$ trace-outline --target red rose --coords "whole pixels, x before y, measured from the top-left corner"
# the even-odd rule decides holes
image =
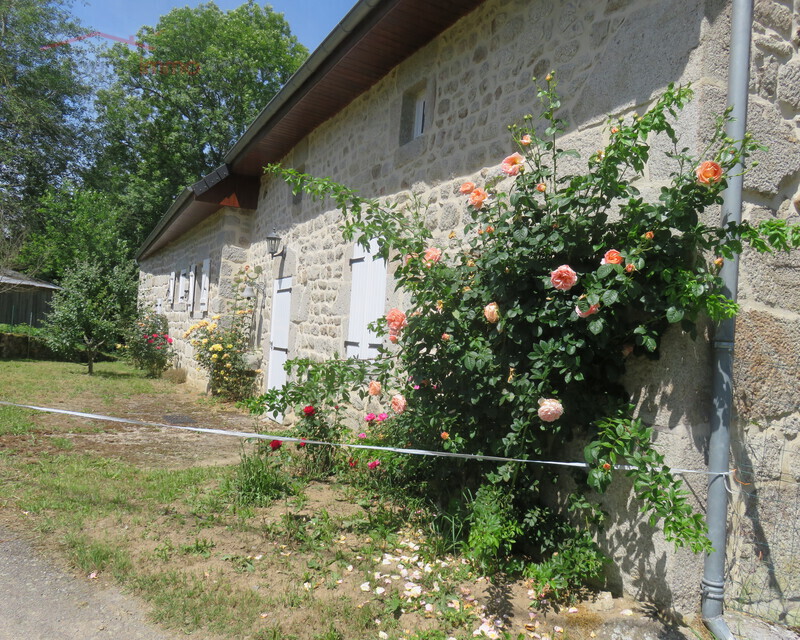
[[[297,446],[301,448],[306,446],[306,442],[305,440],[301,440],[301,441],[297,443]]]
[[[271,449],[274,451],[278,449],[282,446],[282,441],[276,439],[271,441],[270,444]]]
[[[305,407],[304,407],[303,411],[306,416],[312,416],[316,413],[314,412],[316,411],[314,407],[310,405],[309,405]]]

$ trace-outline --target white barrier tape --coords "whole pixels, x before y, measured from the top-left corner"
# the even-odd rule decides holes
[[[83,412],[18,404],[0,400],[0,405],[11,406],[39,411],[140,426],[148,426],[177,429],[194,432],[238,437],[247,439],[276,440],[283,442],[292,442],[314,445],[330,446],[354,449],[371,450],[415,455],[469,459],[483,461],[512,462],[589,469],[589,464],[581,462],[552,461],[512,458],[474,454],[465,454],[450,452],[345,443],[332,443],[296,437],[253,433],[177,425],[121,418]],[[721,476],[729,476],[732,472],[716,472],[670,468],[670,472],[677,474],[699,474]],[[634,470],[638,467],[629,465],[614,465],[614,470]]]

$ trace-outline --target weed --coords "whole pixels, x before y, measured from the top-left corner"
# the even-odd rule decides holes
[[[157,546],[154,550],[155,555],[164,562],[168,562],[170,559],[174,551],[174,547],[171,541],[168,539],[162,544]]]
[[[51,437],[50,440],[51,444],[55,447],[62,450],[70,450],[74,448],[74,442],[68,438],[64,437]]]
[[[295,494],[299,491],[298,485],[269,454],[258,452],[251,454],[242,451],[241,460],[231,484],[231,488],[236,500],[239,504],[246,505],[264,506],[276,499]]]
[[[71,558],[75,565],[84,572],[103,571],[109,569],[117,579],[122,579],[131,573],[132,569],[131,560],[125,549],[119,548],[103,542],[90,541],[84,536],[77,534],[68,534],[65,538],[65,543],[70,553]]]
[[[0,436],[7,435],[22,435],[28,433],[36,428],[35,423],[30,419],[34,415],[34,411],[11,406],[0,406]]]
[[[255,566],[253,560],[251,557],[232,554],[226,554],[220,557],[223,560],[231,563],[235,572],[240,573],[246,572],[251,573],[255,571]]]
[[[215,548],[216,545],[213,541],[202,538],[204,539],[195,539],[194,544],[184,545],[180,546],[181,553],[188,556],[190,554],[199,555],[205,558],[209,558],[211,554],[211,550]]]

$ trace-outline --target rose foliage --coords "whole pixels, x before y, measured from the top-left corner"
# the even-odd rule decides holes
[[[592,539],[605,517],[591,491],[604,492],[612,480],[627,475],[653,526],[659,522],[667,539],[698,552],[710,549],[701,515],[693,512],[684,489],[651,442],[651,429],[635,417],[622,381],[627,358],[656,356],[666,331],[683,331],[695,337],[705,318],[717,320],[735,315],[738,307],[721,293],[720,260],[733,258],[746,242],[759,251],[785,250],[800,245],[800,230],[779,220],[711,226],[700,216],[707,207],[719,205],[731,170],[761,147],[748,137],[734,142],[723,134],[728,113],[718,118],[699,159],[680,146],[673,124],[691,96],[690,88],[670,86],[644,115],[609,121],[609,145],[591,155],[583,173],[566,173],[561,167],[577,165],[578,153],[558,146],[566,124],[556,116],[560,105],[552,76],[537,91],[542,105],[541,122],[528,115],[522,125],[510,127],[516,148],[486,185],[464,184],[460,190],[471,219],[462,233],[434,243],[419,206],[400,208],[364,198],[333,182],[273,166],[294,188],[334,201],[344,214],[343,236],[364,246],[376,238],[381,256],[395,263],[394,277],[407,305],[375,325],[391,341],[376,360],[289,361],[287,368],[295,381],[250,402],[255,409],[287,410],[314,403],[316,422],[335,410],[338,425],[342,407],[357,395],[380,412],[397,393],[405,398],[404,410],[369,424],[371,440],[387,445],[522,459],[573,460],[583,444],[589,473],[520,462],[501,463],[395,454],[382,455],[383,479],[430,497],[445,518],[460,517],[468,525],[467,545],[486,566],[521,567],[546,588],[558,591],[599,573],[603,561]],[[657,135],[670,140],[671,177],[651,201],[634,186],[642,179]],[[380,382],[381,394],[368,396],[371,381]]]

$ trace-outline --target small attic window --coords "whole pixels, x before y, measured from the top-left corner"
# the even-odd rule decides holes
[[[421,136],[425,133],[427,124],[426,120],[428,108],[427,101],[427,87],[424,81],[406,92],[403,96],[401,111],[401,121],[400,144],[403,145]]]

